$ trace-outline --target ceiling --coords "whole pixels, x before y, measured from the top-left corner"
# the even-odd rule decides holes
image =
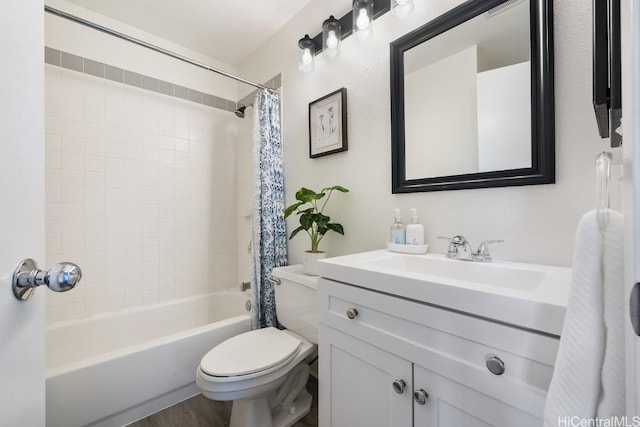
[[[311,0],[77,0],[67,0],[69,2],[168,40],[232,65],[238,65],[275,33],[296,14],[308,4]]]

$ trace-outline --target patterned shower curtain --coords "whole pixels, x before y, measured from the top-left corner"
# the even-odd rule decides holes
[[[280,123],[279,101],[277,93],[265,90],[257,93],[254,99],[253,146],[254,206],[252,228],[252,297],[253,301],[252,330],[271,326],[278,327],[275,309],[275,298],[271,274],[274,267],[287,265],[287,239],[284,215],[284,182],[282,145]]]

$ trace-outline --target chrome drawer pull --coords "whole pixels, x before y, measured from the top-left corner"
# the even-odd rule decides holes
[[[414,391],[413,396],[416,403],[420,405],[425,405],[427,401],[428,397],[428,393],[423,389],[419,389],[419,390]]]
[[[392,384],[392,386],[394,390],[397,394],[401,394],[403,393],[406,386],[406,382],[403,380],[395,380]]]
[[[356,308],[349,308],[346,312],[347,317],[352,320],[358,315],[358,312]]]

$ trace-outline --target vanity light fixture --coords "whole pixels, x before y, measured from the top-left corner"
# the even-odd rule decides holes
[[[353,5],[353,31],[358,39],[365,40],[371,37],[373,32],[373,25],[374,13],[373,9],[374,5],[374,0],[354,0]]]
[[[328,19],[323,22],[322,27],[323,50],[327,58],[333,59],[339,56],[340,52],[341,28],[340,21],[336,19],[332,14]]]
[[[312,40],[307,33],[303,38],[298,41],[299,51],[299,56],[298,69],[304,73],[308,73],[314,70],[315,67],[314,62],[314,58],[316,49],[316,45],[313,39]]]
[[[414,8],[414,0],[392,0],[392,12],[397,18],[404,19],[410,15]]]
[[[313,37],[306,36],[298,41],[299,51],[299,59],[298,66],[299,70],[308,73],[314,70],[314,56],[324,51],[327,58],[334,59],[340,55],[340,45],[342,40],[353,34],[359,39],[363,40],[371,37],[373,33],[373,21],[391,10],[392,5],[401,5],[402,12],[399,10],[393,13],[403,17],[409,14],[413,9],[413,0],[374,0],[352,0],[352,9],[342,17],[336,18],[332,15],[322,23],[322,31]]]

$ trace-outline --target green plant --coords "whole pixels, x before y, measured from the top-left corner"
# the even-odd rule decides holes
[[[330,198],[333,191],[337,191],[345,193],[350,190],[340,186],[333,186],[322,189],[319,193],[303,187],[296,192],[296,198],[297,202],[289,206],[285,210],[285,219],[295,212],[299,216],[300,226],[293,230],[289,237],[291,239],[301,231],[305,231],[309,236],[311,240],[311,248],[310,252],[319,252],[318,245],[323,238],[327,231],[334,231],[344,236],[344,230],[342,225],[337,223],[330,223],[330,217],[323,212]]]

